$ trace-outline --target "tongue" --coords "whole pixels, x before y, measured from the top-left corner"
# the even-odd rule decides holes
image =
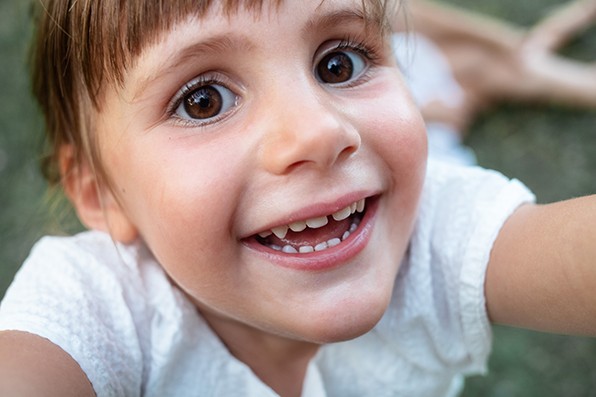
[[[295,247],[307,246],[311,246],[313,247],[320,243],[328,241],[335,238],[341,238],[344,233],[350,228],[352,221],[352,217],[350,217],[341,221],[336,221],[329,217],[329,221],[327,225],[323,227],[315,229],[308,228],[301,232],[295,232],[288,230],[287,235],[282,239],[280,239],[274,235],[270,236],[269,239],[270,243],[275,244],[280,246],[291,245]]]

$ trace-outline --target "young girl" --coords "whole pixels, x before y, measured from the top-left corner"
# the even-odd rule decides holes
[[[45,115],[53,151],[49,160],[51,180],[60,182],[89,232],[66,238],[46,237],[37,244],[1,303],[0,322],[0,395],[112,396],[454,396],[461,388],[463,375],[484,371],[490,348],[490,321],[559,332],[596,334],[596,250],[591,240],[596,231],[596,197],[543,206],[532,205],[533,195],[521,184],[492,171],[427,162],[424,121],[409,95],[393,57],[389,32],[399,4],[377,0],[225,1],[137,1],[44,0],[35,58],[34,88]]]

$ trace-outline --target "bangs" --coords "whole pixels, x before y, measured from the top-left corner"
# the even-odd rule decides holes
[[[220,7],[224,14],[230,15],[240,10],[245,10],[258,14],[264,6],[278,7],[284,0],[97,0],[93,1],[73,0],[63,1],[41,1],[43,8],[41,18],[43,23],[52,25],[39,29],[45,33],[38,43],[38,53],[43,59],[52,61],[56,77],[60,80],[70,77],[80,81],[86,89],[93,104],[97,107],[99,93],[104,82],[121,83],[126,70],[147,45],[155,44],[162,33],[190,16],[204,17],[212,7]],[[387,0],[363,0],[362,3],[367,19],[378,21],[383,18]],[[55,59],[58,54],[61,58]]]

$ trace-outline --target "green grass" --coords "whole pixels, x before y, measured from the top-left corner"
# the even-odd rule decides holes
[[[33,241],[40,235],[46,217],[43,202],[45,187],[38,173],[37,158],[41,143],[41,123],[37,110],[29,96],[29,92],[25,62],[26,52],[25,45],[30,35],[30,26],[27,16],[27,8],[22,1],[1,1],[0,6],[0,94],[0,282],[0,291],[3,291],[10,281],[14,272],[24,258]]]
[[[50,210],[46,187],[38,171],[39,154],[43,144],[41,119],[30,97],[25,63],[26,49],[31,29],[26,2],[21,0],[0,0],[0,279],[0,298],[35,240],[48,231],[71,230],[72,218],[67,216],[58,221]],[[468,142],[476,151],[481,165],[500,170],[523,181],[536,192],[541,203],[595,192],[596,186],[596,112],[566,110],[554,108],[506,105],[482,116],[472,128]],[[494,327],[495,343],[488,376],[469,378],[463,396],[511,397],[596,396],[596,339],[576,338]],[[561,4],[561,0],[451,0],[451,2],[525,25],[533,23],[552,6]],[[569,47],[565,54],[581,59],[596,60],[596,33],[592,31]]]

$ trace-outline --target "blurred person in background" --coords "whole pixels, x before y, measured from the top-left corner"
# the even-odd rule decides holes
[[[526,29],[501,20],[443,3],[423,0],[413,0],[408,4],[410,8],[409,18],[396,22],[394,40],[395,53],[427,124],[431,155],[458,163],[475,164],[474,152],[461,144],[469,127],[478,114],[504,101],[541,103],[573,107],[596,108],[596,63],[587,63],[560,56],[557,52],[596,20],[596,0],[577,0],[562,5],[532,27]]]

